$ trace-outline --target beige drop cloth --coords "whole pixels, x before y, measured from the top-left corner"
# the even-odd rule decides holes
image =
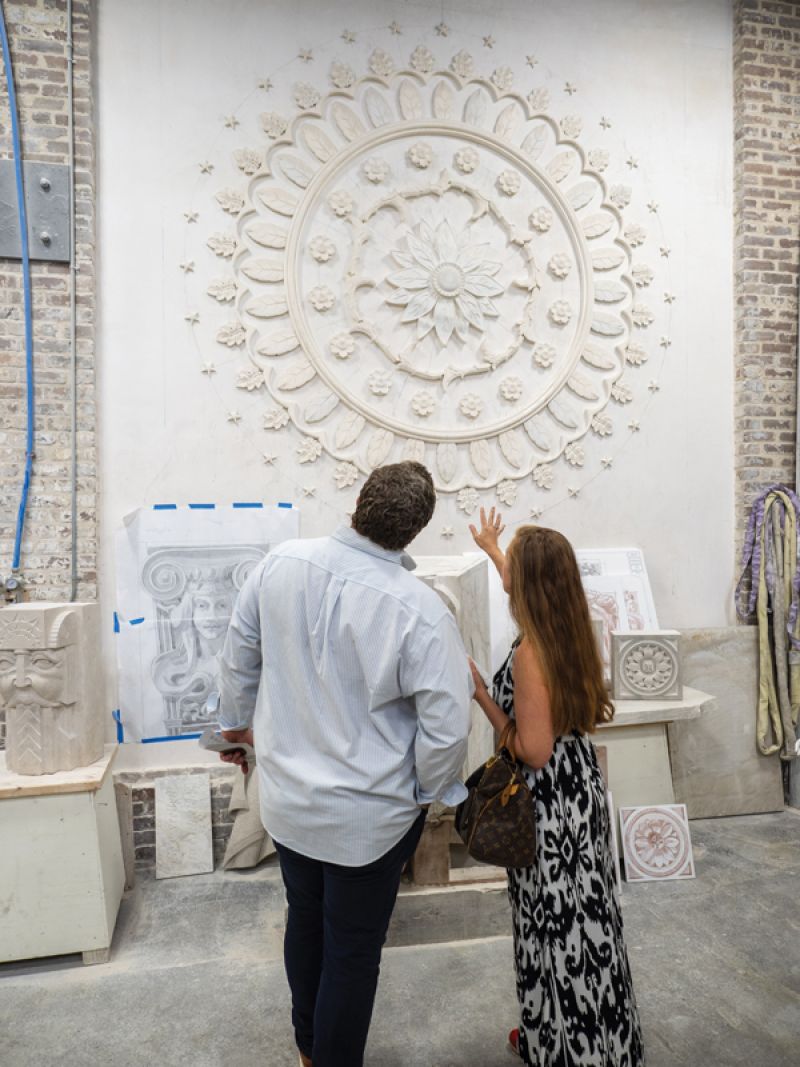
[[[244,869],[254,867],[276,852],[275,847],[260,818],[259,789],[257,768],[253,765],[247,775],[236,774],[229,807],[229,812],[235,816],[234,822],[222,864],[224,869]]]

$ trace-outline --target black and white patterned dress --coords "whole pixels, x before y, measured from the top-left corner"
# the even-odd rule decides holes
[[[542,770],[525,769],[525,777],[535,796],[537,825],[537,857],[532,867],[508,870],[509,894],[512,907],[517,988],[520,1007],[520,1055],[528,1067],[641,1067],[644,1063],[643,1043],[623,933],[621,912],[617,897],[605,787],[593,745],[588,738],[576,734],[556,739],[551,759]],[[505,712],[513,716],[513,661],[515,646],[494,678],[494,699]]]

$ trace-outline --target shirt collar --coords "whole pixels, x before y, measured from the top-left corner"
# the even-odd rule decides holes
[[[416,564],[406,552],[387,550],[360,534],[350,526],[342,525],[332,534],[333,538],[348,546],[398,565],[410,571],[416,569]]]

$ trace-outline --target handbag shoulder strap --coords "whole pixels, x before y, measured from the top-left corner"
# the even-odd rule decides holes
[[[516,725],[515,721],[510,718],[508,722],[501,733],[496,752],[499,754],[504,747],[508,749],[513,759],[517,759],[515,747]]]

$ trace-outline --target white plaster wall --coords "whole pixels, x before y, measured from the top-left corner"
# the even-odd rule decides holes
[[[731,10],[726,0],[508,0],[446,4],[295,0],[290,4],[252,0],[223,4],[202,0],[98,0],[98,138],[100,458],[102,483],[101,590],[107,618],[113,607],[113,533],[125,513],[139,505],[179,501],[292,500],[301,505],[303,535],[326,533],[343,518],[355,494],[336,490],[327,457],[311,468],[295,465],[296,434],[269,435],[260,426],[264,399],[235,389],[233,367],[245,367],[245,356],[211,350],[220,372],[209,381],[187,322],[192,278],[178,270],[191,236],[182,213],[210,195],[197,166],[202,159],[215,160],[220,174],[233,149],[256,141],[257,114],[287,99],[290,84],[303,79],[325,89],[332,58],[344,58],[360,71],[376,45],[404,57],[424,42],[446,63],[458,48],[468,48],[486,73],[507,62],[527,84],[550,87],[555,116],[573,112],[583,116],[587,142],[611,147],[616,180],[626,181],[625,157],[638,157],[637,187],[660,204],[648,257],[657,266],[657,245],[670,245],[671,347],[660,371],[660,351],[639,375],[637,410],[614,412],[619,425],[639,417],[641,433],[616,435],[608,445],[589,437],[585,447],[615,456],[612,469],[581,489],[580,497],[551,505],[540,521],[559,528],[579,547],[638,544],[645,550],[661,625],[680,628],[720,626],[732,620],[733,528],[732,341],[732,143]],[[466,517],[448,500],[414,548],[427,555],[472,548]],[[526,522],[530,505],[523,491],[511,519]],[[255,88],[265,75],[277,84],[271,101]],[[234,132],[223,127],[226,114],[242,116],[243,127]],[[612,120],[607,142],[598,139],[601,114]],[[451,28],[448,39],[435,36],[433,26],[443,18]],[[296,59],[300,47],[314,49],[311,65]],[[358,34],[352,46],[339,38],[345,26]],[[244,415],[238,426],[225,420],[234,407]],[[261,460],[264,450],[280,455],[271,468]],[[391,37],[386,27],[396,18],[403,36]],[[664,284],[648,297],[659,311]],[[316,497],[301,500],[302,486],[316,486]],[[562,91],[567,80],[579,87],[572,99]],[[441,540],[443,525],[455,527],[455,538]],[[539,60],[533,73],[524,64],[528,52]],[[645,384],[656,377],[661,391],[650,395]],[[481,42],[487,33],[497,40],[491,52]],[[113,678],[113,651],[105,657]]]

